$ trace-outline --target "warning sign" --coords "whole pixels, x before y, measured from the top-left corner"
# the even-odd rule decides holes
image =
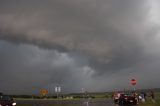
[[[48,90],[46,89],[42,89],[41,88],[40,93],[42,96],[46,96],[48,94]]]

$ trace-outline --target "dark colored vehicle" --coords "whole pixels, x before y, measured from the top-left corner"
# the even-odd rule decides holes
[[[115,104],[123,105],[130,104],[134,105],[138,104],[138,98],[135,93],[130,94],[124,93],[118,93],[114,94],[114,97],[113,97]]]
[[[120,105],[131,104],[135,105],[138,104],[138,97],[134,95],[136,94],[121,94],[120,98],[119,99],[119,103]]]
[[[16,102],[10,97],[6,95],[0,95],[0,106],[16,106]]]

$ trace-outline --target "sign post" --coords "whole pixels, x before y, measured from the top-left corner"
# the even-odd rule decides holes
[[[61,91],[61,87],[57,87],[56,85],[55,89],[56,95],[57,93],[57,98],[59,98],[58,92],[59,94]]]

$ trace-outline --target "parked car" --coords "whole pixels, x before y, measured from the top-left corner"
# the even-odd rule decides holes
[[[14,99],[6,95],[0,95],[0,106],[16,106],[16,102],[13,100]]]
[[[138,95],[137,97],[136,93],[118,93],[114,94],[114,102],[117,104],[124,105],[129,104],[133,104],[134,105],[138,104]]]
[[[122,99],[123,101],[123,105],[124,104],[131,104],[135,105],[138,104],[138,97],[136,96],[133,95],[135,94],[124,94],[123,98],[121,99],[120,102],[121,104],[122,100],[121,102]]]

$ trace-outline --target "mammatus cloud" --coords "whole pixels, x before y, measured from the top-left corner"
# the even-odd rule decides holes
[[[114,0],[103,0],[99,1],[95,0],[82,0],[78,1],[72,0],[49,0],[41,1],[43,0],[27,1],[22,0],[20,1],[10,1],[6,0],[0,2],[0,35],[1,41],[0,56],[2,56],[0,70],[1,75],[8,76],[15,75],[14,84],[19,85],[24,82],[28,83],[20,87],[21,90],[25,88],[30,89],[34,88],[39,89],[45,86],[58,84],[63,85],[66,91],[77,91],[83,87],[89,90],[94,91],[98,90],[101,91],[112,89],[123,89],[123,87],[130,88],[129,84],[125,85],[131,77],[134,77],[141,81],[139,86],[140,88],[151,87],[158,87],[155,83],[158,78],[159,70],[158,64],[159,62],[159,42],[160,38],[159,33],[160,17],[158,14],[160,4],[158,0]],[[1,80],[5,87],[1,89],[9,88],[14,85],[6,85],[6,80]],[[142,74],[147,72],[146,76],[155,76],[152,80],[148,79],[146,83],[146,77]],[[23,79],[28,76],[32,77],[28,79]],[[74,87],[70,87],[74,83]],[[141,68],[141,64],[144,68]]]

